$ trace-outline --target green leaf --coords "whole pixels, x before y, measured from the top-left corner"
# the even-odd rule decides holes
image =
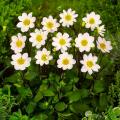
[[[67,118],[71,116],[72,116],[73,113],[69,113],[65,112],[63,113],[58,113],[58,116],[62,117],[63,119],[63,117]]]
[[[75,102],[79,100],[81,96],[80,97],[80,92],[78,91],[72,91],[74,92],[70,92],[65,95],[68,96],[69,100],[70,103]]]
[[[35,103],[36,102],[40,101],[43,97],[43,96],[40,90],[38,90],[38,91],[35,97],[34,98]]]
[[[101,107],[99,108],[102,108],[103,111],[104,109],[107,105],[108,101],[107,102],[107,97],[106,93],[101,93],[100,96],[99,102]]]
[[[88,74],[86,75],[86,79],[92,80],[93,78],[94,77]]]
[[[88,118],[87,117],[83,117],[82,120],[88,120]]]
[[[39,89],[42,93],[43,92],[47,90],[48,88],[49,87],[45,84],[42,84]]]
[[[39,120],[45,120],[49,117],[45,114],[40,114],[39,116]]]
[[[5,81],[12,83],[17,83],[21,80],[21,76],[19,72],[15,72],[14,74],[9,77],[5,78]]]
[[[36,116],[35,116],[31,119],[29,120],[47,120],[48,118],[48,116],[46,114],[42,113],[40,114]]]
[[[41,101],[39,105],[41,109],[47,109],[49,105],[49,103],[47,102],[41,103]]]
[[[113,108],[113,111],[115,115],[120,117],[120,107],[117,107]]]
[[[37,77],[37,73],[32,71],[29,71],[25,73],[25,79],[28,80],[33,80]]]
[[[32,96],[32,92],[30,88],[24,87],[17,87],[18,93],[19,91],[20,96],[24,98],[28,96]]]
[[[21,111],[17,111],[19,112],[15,112],[10,116],[10,120],[28,120],[29,119],[27,115],[22,115]]]
[[[40,101],[43,97],[43,96],[41,92],[38,92],[35,97],[34,100],[36,102]]]
[[[79,90],[81,98],[85,98],[88,97],[89,94],[89,90],[87,89],[80,89],[80,92]]]
[[[8,66],[6,67],[1,71],[0,72],[0,78],[9,67]]]
[[[30,102],[26,108],[26,112],[29,114],[33,112],[36,106],[36,103],[34,102]]]
[[[114,113],[112,108],[110,107],[108,111],[108,113],[107,117],[111,120],[117,120],[117,118],[115,117],[117,117]]]
[[[96,80],[94,84],[94,89],[95,93],[99,93],[104,91],[105,87],[104,84],[106,83],[102,80]]]
[[[37,102],[43,98],[43,92],[47,90],[47,85],[46,84],[42,84],[39,88],[35,97],[34,96],[34,101]]]
[[[55,109],[58,111],[64,111],[66,107],[65,103],[64,102],[60,102],[55,105]]]
[[[85,114],[86,117],[92,116],[92,112],[89,110],[90,111],[86,111]]]
[[[79,113],[83,112],[83,113],[88,110],[89,110],[89,106],[88,105],[83,103],[84,104],[81,104],[78,102],[74,103],[73,102],[70,106],[70,110],[75,113]]]
[[[54,96],[55,95],[52,89],[48,89],[44,91],[43,90],[43,95],[46,96]]]

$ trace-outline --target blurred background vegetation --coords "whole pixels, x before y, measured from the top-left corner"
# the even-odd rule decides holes
[[[91,110],[94,113],[99,114],[95,119],[101,120],[105,118],[102,116],[107,116],[108,120],[119,120],[120,118],[116,118],[119,116],[118,111],[116,113],[112,111],[114,107],[120,106],[120,43],[120,13],[119,15],[120,7],[120,0],[57,0],[0,0],[0,79],[0,120],[4,120],[8,119],[13,120],[50,120],[67,120],[65,119],[74,120],[81,120],[87,110]],[[94,11],[100,15],[102,20],[106,28],[105,39],[112,41],[113,49],[110,55],[111,59],[107,58],[103,59],[103,64],[108,62],[108,67],[101,72],[96,80],[92,81],[94,79],[89,76],[87,80],[83,82],[83,84],[80,89],[77,89],[78,78],[73,71],[66,72],[64,77],[66,81],[60,81],[60,78],[58,74],[51,73],[47,76],[49,77],[43,81],[39,81],[38,78],[39,75],[36,73],[36,69],[32,66],[25,72],[23,81],[23,76],[21,77],[22,72],[16,72],[10,64],[12,52],[10,49],[10,44],[11,36],[16,34],[21,31],[15,27],[18,21],[17,17],[23,12],[27,12],[28,13],[32,11],[33,15],[37,17],[36,27],[41,27],[41,19],[45,16],[52,15],[57,19],[59,14],[63,9],[67,9],[71,8],[76,11],[79,15],[78,22],[76,23],[77,27],[81,26],[82,19],[88,12]]]

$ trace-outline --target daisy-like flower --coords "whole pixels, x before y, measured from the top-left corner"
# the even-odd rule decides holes
[[[43,66],[45,63],[46,65],[50,63],[48,62],[53,59],[53,56],[50,55],[50,51],[49,51],[45,48],[43,48],[42,51],[37,51],[37,53],[35,57],[37,60],[36,59],[36,64],[40,64],[40,66]]]
[[[109,54],[110,50],[112,50],[111,42],[110,41],[106,41],[104,38],[98,37],[97,46],[98,50],[99,49],[104,53],[108,52]]]
[[[59,59],[57,61],[57,66],[58,68],[62,68],[64,70],[68,69],[72,69],[73,67],[73,65],[77,62],[73,59],[73,55],[69,54],[66,52],[63,53],[59,55]]]
[[[32,17],[32,13],[30,13],[27,15],[26,13],[22,13],[22,16],[19,16],[18,18],[20,22],[17,24],[17,26],[19,29],[20,27],[22,32],[26,32],[30,29],[28,28],[33,28],[35,26],[34,23],[36,21],[36,17]]]
[[[18,53],[13,55],[12,56],[12,60],[14,61],[11,61],[11,64],[15,66],[13,67],[17,70],[25,70],[27,66],[28,68],[30,65],[31,58],[29,56],[28,58],[28,53],[20,54],[22,53]]]
[[[80,52],[86,51],[89,52],[92,46],[93,48],[94,46],[94,42],[93,44],[94,40],[94,37],[91,36],[87,33],[83,33],[85,34],[79,34],[77,38],[75,40],[75,46],[78,47]]]
[[[45,45],[45,42],[47,38],[47,34],[49,34],[47,32],[42,30],[43,29],[37,30],[39,29],[35,29],[35,32],[31,33],[30,34],[31,37],[30,37],[29,41],[32,42],[32,46],[36,46],[36,48],[39,48],[43,45]]]
[[[81,72],[88,72],[90,75],[94,72],[92,71],[98,72],[98,71],[100,68],[100,66],[96,63],[98,59],[95,55],[94,57],[91,53],[88,55],[84,54],[83,56],[83,60],[80,61],[81,65],[82,63],[83,65],[81,69]]]
[[[87,28],[91,28],[92,31],[102,23],[102,21],[100,19],[100,15],[96,14],[94,13],[96,12],[90,12],[92,13],[85,15],[87,16],[82,19],[85,23],[85,27]]]
[[[52,44],[56,49],[56,51],[61,50],[63,52],[67,50],[67,47],[68,49],[71,45],[70,44],[71,39],[67,33],[61,34],[63,33],[58,32],[60,33],[57,33],[56,37],[53,37],[53,41]]]
[[[12,36],[11,39],[12,40],[10,44],[11,45],[11,49],[16,53],[22,52],[22,50],[25,46],[26,36],[22,36],[21,32],[20,34],[19,32],[17,36]]]
[[[104,25],[100,25],[102,26],[98,26],[97,29],[98,34],[103,37],[105,32],[105,28]]]
[[[67,27],[72,26],[75,21],[76,23],[76,19],[78,16],[79,15],[74,13],[76,12],[71,10],[73,9],[69,8],[67,11],[63,10],[63,11],[64,12],[59,15],[61,19],[60,18],[60,23],[62,23],[62,26],[66,26]]]
[[[45,17],[44,17],[41,23],[43,26],[43,30],[45,30],[45,31],[53,33],[53,32],[57,31],[57,29],[60,25],[57,21],[57,19],[53,19],[53,17],[51,16],[47,17],[49,18]]]

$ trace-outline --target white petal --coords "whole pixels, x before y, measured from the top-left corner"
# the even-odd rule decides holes
[[[21,28],[22,26],[22,22],[19,22],[17,25],[18,28]]]
[[[82,66],[81,71],[82,72],[87,72],[87,70],[85,66]]]

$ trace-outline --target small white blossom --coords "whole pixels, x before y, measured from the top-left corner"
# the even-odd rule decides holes
[[[92,46],[93,48],[94,44],[93,41],[94,43],[94,37],[91,36],[87,33],[83,33],[85,34],[79,34],[77,38],[75,40],[75,46],[80,49],[78,50],[81,52],[85,51],[89,52]]]
[[[69,54],[66,52],[65,52],[59,55],[59,59],[57,61],[57,66],[58,68],[62,68],[63,70],[72,69],[74,64],[77,62],[73,59],[73,55]]]
[[[53,17],[51,16],[47,17],[49,18],[45,17],[44,17],[41,23],[43,26],[43,30],[45,30],[45,31],[53,33],[53,32],[57,31],[57,30],[60,25],[57,21],[57,19],[53,19]]]
[[[102,21],[100,19],[100,15],[96,14],[94,13],[96,12],[90,12],[92,13],[85,15],[87,16],[82,19],[85,23],[85,27],[87,28],[91,28],[92,31],[102,23]]]
[[[105,32],[105,28],[103,24],[102,26],[98,26],[97,29],[98,34],[103,37]]]
[[[56,49],[56,51],[61,50],[63,52],[67,50],[67,47],[68,49],[71,45],[70,44],[71,39],[67,33],[61,34],[63,33],[58,32],[60,33],[57,33],[56,37],[53,37],[53,41],[52,44]]]
[[[98,59],[95,55],[94,57],[91,53],[88,55],[84,54],[83,56],[83,60],[82,60],[79,62],[83,65],[81,69],[81,72],[88,72],[90,75],[94,72],[92,71],[98,72],[98,71],[100,68],[100,66],[96,63]]]
[[[42,51],[37,51],[37,53],[35,57],[37,60],[36,59],[36,64],[40,64],[40,66],[43,66],[44,64],[47,65],[50,63],[48,62],[54,58],[50,55],[50,51],[49,51],[45,48],[43,48]]]
[[[22,13],[22,16],[19,16],[18,18],[20,22],[17,24],[17,26],[19,29],[20,27],[22,32],[26,32],[30,29],[28,28],[33,28],[35,26],[34,23],[36,20],[36,18],[34,17],[32,17],[32,13],[30,13],[27,15],[26,13]]]
[[[98,50],[99,49],[104,53],[108,52],[109,54],[110,50],[112,50],[111,42],[110,41],[106,41],[104,38],[98,37],[97,46]]]
[[[22,34],[20,33],[18,33],[17,36],[12,36],[11,39],[12,40],[10,44],[11,45],[11,49],[16,53],[22,52],[22,51],[25,46],[26,36],[22,36]]]
[[[27,66],[28,68],[30,65],[31,58],[29,56],[28,58],[28,53],[20,54],[22,53],[18,53],[13,55],[12,56],[12,60],[14,61],[11,61],[11,64],[15,66],[13,67],[17,70],[25,70]]]
[[[67,27],[72,26],[75,21],[76,23],[76,19],[78,16],[79,15],[74,12],[76,11],[73,11],[70,7],[67,11],[63,10],[63,13],[60,14],[60,19],[61,17],[60,22],[61,24],[62,22],[62,26],[66,26]]]
[[[37,30],[39,29],[35,29],[35,32],[31,33],[30,34],[31,37],[30,37],[29,41],[32,42],[32,46],[36,46],[36,48],[40,48],[41,46],[45,45],[45,42],[47,38],[47,34],[49,34],[47,32],[42,30],[43,29]]]

